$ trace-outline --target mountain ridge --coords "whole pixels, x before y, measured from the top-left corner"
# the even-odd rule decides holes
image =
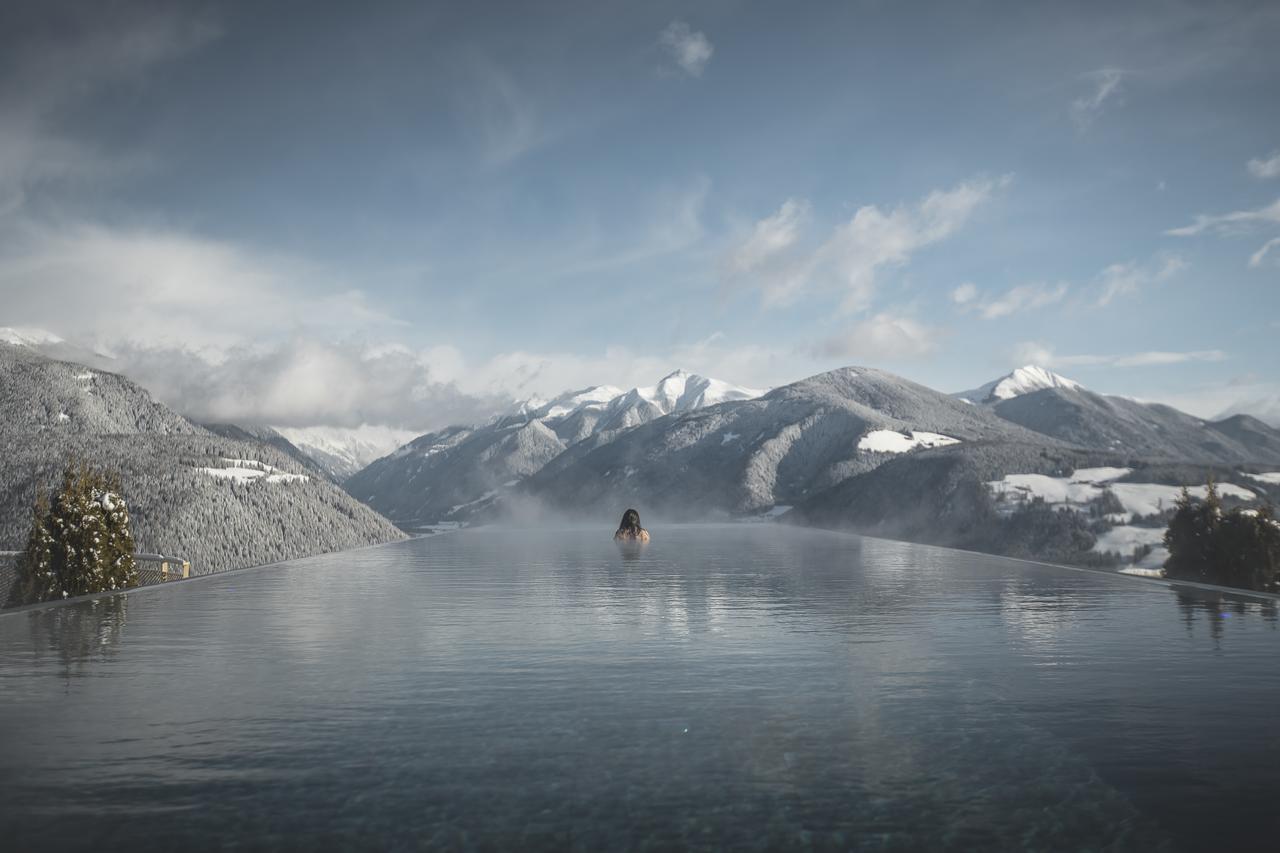
[[[403,532],[305,466],[295,456],[236,427],[229,437],[191,422],[151,398],[149,393],[124,377],[71,362],[57,361],[24,346],[0,345],[0,549],[19,549],[25,543],[36,493],[54,488],[69,461],[77,458],[120,475],[140,551],[180,554],[191,560],[194,573],[204,574],[403,538]]]

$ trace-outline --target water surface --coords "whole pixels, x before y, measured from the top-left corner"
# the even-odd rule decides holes
[[[765,525],[663,528],[644,551],[619,551],[605,530],[467,531],[0,617],[0,827],[7,849],[416,848],[792,847],[820,849],[1269,849],[1280,829],[1280,640],[1274,607],[1258,601],[940,549]]]

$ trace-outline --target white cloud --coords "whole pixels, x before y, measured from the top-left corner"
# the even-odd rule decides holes
[[[1058,355],[1050,346],[1037,342],[1021,342],[1014,348],[1014,356],[1017,363],[1036,364],[1045,367],[1145,367],[1173,365],[1194,362],[1217,362],[1225,360],[1228,356],[1223,350],[1176,351],[1150,351],[1116,354],[1090,354]]]
[[[855,325],[845,333],[831,337],[819,343],[814,349],[815,356],[830,358],[853,358],[870,360],[919,358],[934,352],[943,333],[937,328],[924,324],[905,314],[893,311],[887,311],[875,315]]]
[[[999,181],[977,180],[966,182],[950,190],[935,190],[914,207],[899,206],[886,214],[873,204],[858,209],[850,221],[840,226],[818,252],[816,259],[818,265],[827,267],[845,293],[843,308],[848,311],[864,310],[870,303],[874,292],[876,275],[882,267],[906,265],[915,251],[951,236],[967,222],[977,208],[990,199],[995,190],[1009,182],[1007,177]]]
[[[1243,210],[1217,215],[1197,215],[1194,222],[1190,225],[1168,230],[1164,233],[1172,236],[1189,237],[1211,232],[1223,235],[1235,235],[1248,233],[1259,227],[1266,228],[1280,224],[1280,198],[1265,207],[1250,210]],[[1249,264],[1252,268],[1258,266],[1274,244],[1274,240],[1270,240],[1251,256]]]
[[[1250,268],[1256,268],[1261,266],[1265,258],[1270,251],[1280,245],[1280,236],[1269,240],[1257,251],[1250,257],[1249,264]]]
[[[765,304],[774,305],[788,303],[804,288],[813,272],[812,258],[801,254],[797,248],[811,217],[809,202],[802,199],[788,199],[777,212],[755,223],[750,234],[729,251],[723,263],[725,277],[734,282],[751,284],[761,289]]]
[[[1227,234],[1240,233],[1257,224],[1280,223],[1280,198],[1271,204],[1254,210],[1237,211],[1219,215],[1197,215],[1193,224],[1168,230],[1164,233],[1173,236],[1195,236],[1209,231]]]
[[[1013,287],[995,299],[983,302],[977,308],[983,319],[994,319],[1007,316],[1024,311],[1037,309],[1060,302],[1069,290],[1069,285],[1063,281],[1055,285],[1044,283],[1033,283]]]
[[[1280,177],[1280,149],[1263,158],[1254,158],[1249,160],[1247,164],[1248,171],[1257,178],[1264,179]]]
[[[965,282],[958,286],[952,291],[951,296],[953,302],[958,305],[966,305],[972,302],[976,299],[979,293],[978,288],[972,282]]]
[[[1012,357],[1012,363],[1022,365],[1033,365],[1047,368],[1052,364],[1054,357],[1051,348],[1041,343],[1028,341],[1019,343],[1013,348]]]
[[[974,179],[947,190],[935,190],[914,206],[901,205],[887,212],[872,204],[859,208],[848,222],[840,224],[816,250],[788,255],[782,248],[766,253],[746,282],[762,288],[765,304],[786,304],[810,286],[818,285],[844,291],[842,310],[853,313],[867,309],[874,298],[878,273],[884,268],[906,265],[916,251],[950,237],[968,221],[976,209],[989,200],[997,190],[1009,184],[1010,176],[998,180]],[[773,234],[775,245],[786,242],[786,249],[794,249],[799,239],[800,217],[804,202],[790,199],[779,212],[757,223],[752,234],[730,253],[730,274],[734,272],[733,258],[761,258],[762,234]]]
[[[750,236],[729,255],[728,264],[733,272],[743,274],[753,273],[767,265],[779,255],[792,248],[799,238],[801,230],[809,218],[809,204],[801,199],[788,199],[777,213],[756,223]]]
[[[704,33],[694,30],[684,21],[677,20],[670,23],[659,35],[659,43],[667,52],[672,60],[689,75],[696,77],[701,75],[710,61],[714,52],[714,47]]]
[[[1075,99],[1071,105],[1071,116],[1078,129],[1082,131],[1088,128],[1102,113],[1108,103],[1117,101],[1122,93],[1121,83],[1126,72],[1117,68],[1103,68],[1082,76],[1090,83],[1091,92]]]
[[[290,427],[383,425],[424,431],[454,422],[471,422],[493,414],[509,401],[506,396],[469,393],[460,390],[450,373],[461,357],[453,348],[434,348],[418,352],[402,347],[368,347],[355,340],[336,342],[298,336],[277,344],[233,347],[203,354],[182,347],[127,344],[116,347],[113,358],[97,366],[127,375],[147,388],[160,400],[198,421],[270,424]]]
[[[378,426],[424,432],[452,424],[480,422],[527,397],[548,398],[564,391],[603,383],[626,387],[650,385],[677,367],[750,387],[766,387],[795,380],[809,372],[812,362],[808,354],[750,344],[732,345],[718,332],[702,340],[672,347],[665,352],[639,352],[623,347],[610,347],[598,353],[507,351],[483,359],[470,359],[450,343],[414,349],[399,343],[368,344],[355,335],[335,340],[301,333],[282,341],[202,349],[144,342],[122,342],[113,347],[111,357],[76,356],[98,368],[124,374],[146,387],[160,400],[197,421],[267,424],[292,428]]]
[[[0,301],[12,322],[56,329],[69,336],[114,345],[122,342],[221,349],[268,337],[278,339],[298,327],[348,332],[361,328],[403,325],[370,305],[363,292],[302,261],[169,230],[108,228],[100,225],[21,222],[0,245]]]
[[[1215,420],[1242,413],[1257,417],[1280,428],[1280,383],[1256,376],[1245,375],[1230,378],[1227,382],[1214,381],[1174,393],[1159,394],[1160,401],[1198,416]]]
[[[1135,261],[1113,264],[1104,269],[1098,277],[1102,290],[1097,303],[1099,307],[1107,307],[1116,297],[1132,294],[1147,286],[1167,280],[1188,266],[1184,259],[1176,255],[1161,255],[1146,264],[1141,264]]]

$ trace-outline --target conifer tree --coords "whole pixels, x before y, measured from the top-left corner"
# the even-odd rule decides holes
[[[20,560],[14,598],[23,603],[32,603],[137,586],[138,578],[128,507],[122,497],[117,479],[92,469],[82,463],[73,463],[66,468],[61,488],[51,501],[40,495],[35,505],[33,521],[26,548]]]
[[[1202,502],[1194,501],[1185,485],[1177,501],[1175,511],[1164,536],[1164,544],[1170,555],[1165,564],[1165,577],[1209,583],[1214,583],[1214,537],[1221,517],[1221,503],[1214,483],[1210,480],[1207,487],[1206,499]]]
[[[1195,502],[1184,487],[1164,538],[1170,556],[1165,564],[1165,577],[1271,592],[1280,591],[1280,522],[1276,521],[1274,508],[1268,504],[1257,510],[1235,509],[1227,513],[1222,512],[1221,500],[1214,485],[1210,480],[1204,502]]]

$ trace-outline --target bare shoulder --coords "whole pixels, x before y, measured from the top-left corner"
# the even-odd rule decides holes
[[[644,542],[650,541],[650,535],[647,529],[641,528],[638,533],[636,537],[637,541]]]

